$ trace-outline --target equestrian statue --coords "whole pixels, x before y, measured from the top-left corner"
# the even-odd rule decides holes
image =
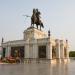
[[[33,28],[35,23],[38,30],[38,26],[40,26],[40,31],[42,26],[43,29],[44,27],[44,26],[40,18],[41,18],[40,15],[41,14],[39,10],[37,9],[33,9],[33,13],[31,17],[31,25]]]

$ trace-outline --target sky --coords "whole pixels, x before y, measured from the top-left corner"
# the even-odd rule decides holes
[[[1,44],[1,40],[3,36],[5,42],[7,41],[14,40],[18,40],[23,39],[23,31],[28,27],[31,25],[31,20],[29,16],[28,18],[22,15],[27,15],[31,16],[32,14],[33,7],[34,8],[38,8],[41,13],[42,20],[45,27],[44,30],[45,31],[47,32],[50,28],[51,34],[51,35],[55,37],[55,38],[64,39],[68,39],[70,48],[70,50],[75,50],[75,0],[0,0],[0,42]]]

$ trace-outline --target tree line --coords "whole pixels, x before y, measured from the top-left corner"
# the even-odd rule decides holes
[[[69,57],[75,57],[75,51],[70,51],[69,53]]]

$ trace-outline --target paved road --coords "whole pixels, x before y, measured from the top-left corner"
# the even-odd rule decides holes
[[[21,64],[0,64],[0,75],[75,75],[75,61],[71,61],[71,63],[67,64],[55,64],[51,65],[48,63],[31,63],[27,64],[29,63]]]

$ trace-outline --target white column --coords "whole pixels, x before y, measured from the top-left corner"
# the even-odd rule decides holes
[[[1,47],[1,51],[0,52],[2,57],[3,47]]]
[[[60,52],[61,58],[64,58],[64,44],[63,40],[60,40]]]
[[[38,49],[36,44],[34,45],[33,46],[33,58],[38,58]]]
[[[56,41],[56,58],[60,59],[60,43],[59,39],[54,40]]]
[[[11,48],[12,47],[8,46],[7,45],[5,53],[5,57],[9,57],[11,54]]]
[[[25,58],[29,58],[29,50],[30,40],[28,38],[25,42]]]
[[[5,51],[5,57],[7,57],[8,49],[6,46]]]
[[[8,48],[6,46],[5,53],[5,57],[7,57],[8,52]]]
[[[37,40],[35,38],[33,45],[33,58],[38,58],[38,49]]]
[[[24,45],[24,59],[26,56],[25,51],[26,53],[25,49],[26,49]]]
[[[52,59],[52,44],[50,40],[48,40],[47,48],[46,52],[47,50],[47,59]]]
[[[67,53],[66,58],[69,59],[69,49],[68,40],[66,40],[66,55]]]
[[[29,44],[26,44],[25,47],[25,58],[29,58]]]
[[[29,47],[29,58],[33,58],[33,44],[30,44]]]
[[[8,57],[11,56],[11,48],[12,47],[8,46]]]

